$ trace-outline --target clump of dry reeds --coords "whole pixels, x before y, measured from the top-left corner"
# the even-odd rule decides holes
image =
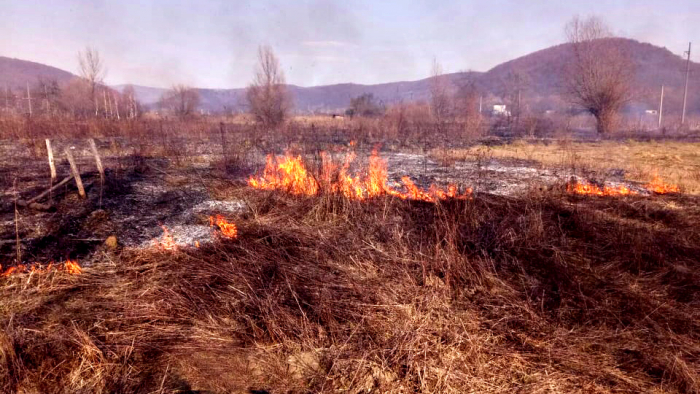
[[[699,297],[700,234],[698,200],[688,196],[636,197],[609,199],[546,195],[521,197],[477,196],[473,201],[448,201],[437,204],[380,197],[363,203],[332,195],[301,198],[231,186],[227,193],[247,200],[251,211],[237,218],[239,237],[189,251],[124,251],[74,277],[7,278],[0,285],[0,388],[5,392],[171,392],[265,390],[272,392],[651,392],[700,392]]]

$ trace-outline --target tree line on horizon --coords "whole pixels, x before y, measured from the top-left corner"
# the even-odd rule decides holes
[[[635,71],[632,61],[617,41],[609,39],[614,37],[610,29],[599,17],[575,18],[566,25],[565,30],[571,53],[563,74],[560,96],[567,102],[595,118],[597,133],[608,134],[614,129],[621,110],[633,97],[632,83]],[[81,118],[100,117],[115,119],[136,119],[144,113],[144,107],[138,102],[133,86],[128,86],[120,92],[105,85],[106,66],[98,51],[89,47],[78,53],[79,77],[62,86],[55,81],[39,80],[33,87],[27,86],[26,92],[12,92],[5,88],[5,111],[20,108],[29,115],[49,114],[66,114]],[[290,115],[294,105],[279,59],[269,45],[259,46],[254,76],[245,93],[247,112],[261,125],[272,128],[282,125]],[[440,131],[442,125],[452,122],[456,119],[477,119],[481,118],[483,93],[474,81],[469,79],[457,86],[452,86],[438,62],[434,60],[429,81],[428,115]],[[175,84],[162,95],[156,106],[160,114],[188,118],[198,115],[201,99],[198,89],[182,84]],[[529,82],[526,75],[513,70],[504,78],[499,96],[508,107],[509,122],[519,123],[524,110],[521,94]],[[345,116],[375,117],[387,114],[388,107],[369,93],[351,98]]]

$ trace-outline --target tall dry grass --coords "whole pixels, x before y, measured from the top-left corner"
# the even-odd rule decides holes
[[[700,212],[695,197],[595,199],[546,195],[512,198],[479,196],[474,200],[434,204],[382,198],[363,203],[332,196],[297,198],[232,186],[223,192],[219,183],[216,190],[247,201],[251,211],[236,218],[240,237],[201,248],[175,252],[121,250],[79,276],[21,276],[4,279],[0,291],[0,386],[6,392],[244,392],[251,389],[272,392],[699,392],[700,346],[698,340],[698,268],[700,252]]]

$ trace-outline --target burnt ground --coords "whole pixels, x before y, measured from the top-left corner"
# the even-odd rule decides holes
[[[2,144],[0,228],[3,265],[13,262],[15,229],[18,224],[24,262],[77,258],[82,265],[94,265],[82,275],[20,275],[2,279],[3,330],[0,334],[0,392],[546,392],[699,392],[698,287],[698,198],[688,195],[611,198],[530,194],[538,185],[557,186],[571,175],[566,169],[539,168],[535,163],[483,159],[442,165],[413,152],[383,152],[393,183],[406,174],[421,184],[454,182],[477,189],[477,198],[436,204],[383,198],[369,205],[340,198],[299,198],[249,189],[243,180],[265,162],[262,152],[251,152],[248,164],[225,166],[215,148],[202,144],[188,154],[169,155],[137,148],[112,149],[112,141],[99,141],[108,172],[101,203],[96,168],[82,141],[56,141],[56,152],[72,144],[88,188],[88,200],[79,200],[71,183],[55,199],[55,210],[46,212],[21,209],[16,223],[12,196],[28,199],[46,188],[48,169],[43,157],[18,144]],[[216,237],[207,219],[213,213],[222,213],[240,225],[241,237],[178,253],[153,248],[165,225],[183,249]],[[624,173],[582,174],[591,178],[622,181]],[[103,240],[114,234],[123,249],[113,254]],[[59,160],[59,178],[68,173],[67,163]],[[369,154],[360,154],[358,168]]]
[[[51,211],[40,211],[18,207],[19,219],[15,228],[14,198],[29,199],[47,189],[50,179],[43,144],[25,144],[6,142],[0,145],[3,160],[0,164],[0,263],[5,267],[13,265],[17,257],[15,243],[18,234],[22,247],[22,259],[24,263],[59,261],[71,258],[88,265],[100,257],[106,237],[115,235],[121,247],[137,248],[152,247],[163,233],[162,226],[168,227],[177,245],[188,247],[209,242],[214,238],[207,217],[214,214],[235,214],[245,210],[245,202],[212,196],[212,185],[218,182],[243,183],[250,174],[264,166],[264,152],[252,152],[245,168],[226,168],[216,145],[201,143],[186,157],[165,157],[152,154],[142,154],[143,147],[129,147],[122,141],[105,139],[97,142],[106,170],[106,184],[101,185],[94,161],[86,141],[53,141],[59,180],[69,174],[69,165],[60,152],[69,147],[77,160],[88,195],[87,200],[80,199],[73,181],[56,191]],[[443,165],[421,153],[401,152],[382,152],[381,156],[387,161],[390,181],[398,188],[401,176],[409,175],[419,186],[428,187],[432,182],[442,186],[450,183],[458,184],[462,188],[471,187],[478,193],[510,195],[563,184],[573,175],[570,170],[541,168],[536,163],[519,160],[497,160],[490,158]],[[609,180],[621,182],[625,173],[613,172],[600,175]],[[359,153],[355,168],[365,167],[369,152]],[[342,161],[342,152],[335,158]],[[629,185],[640,190],[639,185]]]

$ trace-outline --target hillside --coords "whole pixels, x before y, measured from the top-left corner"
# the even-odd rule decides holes
[[[468,79],[473,80],[484,94],[487,103],[501,100],[511,74],[516,73],[524,81],[522,85],[522,97],[527,106],[535,110],[540,110],[559,107],[565,104],[560,95],[563,69],[569,55],[569,44],[559,44],[501,64],[485,72],[465,72],[446,74],[452,86],[458,87]],[[638,109],[657,108],[660,85],[665,85],[666,97],[665,106],[667,113],[680,112],[684,80],[685,60],[667,49],[629,39],[618,38],[621,47],[631,57],[636,69],[635,89],[638,95],[630,107]],[[379,100],[387,104],[425,100],[429,98],[429,77],[423,80],[395,82],[372,85],[365,85],[349,83],[311,87],[289,86],[295,102],[296,111],[300,113],[319,112],[339,112],[346,108],[351,98],[370,92]],[[0,57],[0,84],[7,84],[11,87],[21,87],[34,82],[41,77],[65,81],[75,76],[57,68],[31,62]],[[245,107],[244,89],[200,89],[202,110],[209,111],[240,110]],[[700,64],[692,62],[688,107],[689,112],[700,112],[700,93],[694,87],[700,86]],[[147,106],[155,105],[165,89],[134,85],[139,100]],[[245,81],[238,81],[242,86]]]
[[[452,86],[458,87],[468,79],[473,79],[488,100],[499,101],[507,87],[510,74],[518,73],[523,81],[523,99],[532,109],[539,110],[558,107],[564,104],[561,94],[562,71],[569,55],[570,48],[569,44],[559,44],[501,64],[485,72],[465,72],[446,74]],[[660,85],[665,85],[665,107],[668,114],[680,111],[684,80],[685,60],[667,49],[634,40],[619,38],[622,50],[629,54],[635,66],[636,75],[635,88],[637,95],[630,107],[638,109],[657,108]],[[398,82],[373,85],[364,85],[351,83],[311,87],[289,86],[295,100],[296,110],[303,113],[317,111],[341,111],[346,108],[351,98],[364,93],[371,93],[379,100],[388,103],[419,101],[429,99],[429,79]],[[243,89],[227,89],[221,90],[201,89],[202,107],[207,110],[216,111],[226,108],[240,109],[244,106]],[[693,86],[700,86],[700,64],[692,62],[688,107],[689,112],[700,112],[700,94],[694,92]],[[149,93],[140,96],[144,103],[152,105],[163,91],[147,88],[141,88]]]
[[[621,49],[629,55],[635,67],[636,79],[634,85],[636,93],[635,105],[656,108],[658,104],[660,87],[665,84],[665,107],[667,111],[674,112],[680,109],[685,76],[686,61],[667,49],[629,39],[618,38]],[[561,91],[562,73],[570,52],[570,44],[561,44],[500,64],[482,75],[479,79],[479,85],[486,91],[499,95],[505,81],[510,73],[517,73],[523,76],[526,82],[523,94],[527,97],[541,99],[559,95]],[[692,62],[691,67],[691,79],[689,93],[688,110],[692,112],[700,111],[700,95],[694,92],[693,86],[700,86],[700,64]]]
[[[406,81],[372,85],[366,85],[350,83],[309,87],[302,87],[294,85],[288,85],[289,90],[294,98],[295,108],[298,112],[306,113],[317,111],[343,111],[347,106],[351,98],[367,93],[371,93],[379,100],[388,104],[404,101],[414,101],[427,100],[429,96],[429,78],[416,81]],[[237,89],[199,89],[202,109],[211,111],[219,111],[228,109],[239,110],[245,107],[245,89],[239,88]],[[134,86],[135,91],[141,102],[149,107],[155,105],[163,93],[165,89],[140,86]],[[448,74],[451,84],[458,85],[466,78],[472,76],[476,79],[481,73],[476,72]],[[122,90],[126,85],[120,85],[115,87]]]
[[[38,79],[54,80],[60,83],[65,82],[75,77],[75,75],[61,69],[39,63],[23,60],[0,56],[0,87],[4,88],[17,89],[26,87],[27,83],[32,84],[36,83]]]

